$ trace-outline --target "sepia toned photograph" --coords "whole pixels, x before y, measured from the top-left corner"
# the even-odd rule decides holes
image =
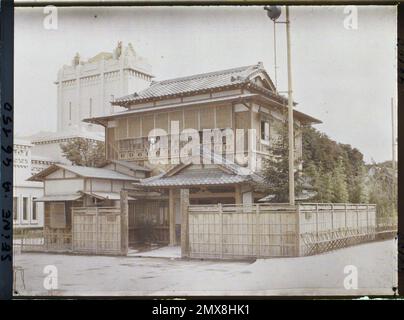
[[[15,8],[14,33],[13,290],[15,297],[44,296],[360,296],[397,294],[397,10],[397,6],[130,6],[96,7],[47,5]]]

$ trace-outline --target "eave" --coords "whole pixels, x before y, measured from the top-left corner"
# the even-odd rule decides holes
[[[193,106],[198,105],[205,105],[223,103],[230,103],[228,102],[237,103],[241,103],[246,101],[258,95],[249,93],[247,94],[241,94],[236,96],[232,96],[201,100],[171,104],[161,106],[140,108],[116,113],[112,115],[100,117],[90,118],[83,119],[83,121],[89,123],[93,123],[102,125],[106,128],[108,120],[113,120],[118,118],[125,117],[138,114],[139,113],[152,112],[162,110],[173,109],[183,107]]]
[[[243,87],[246,84],[238,82],[230,85],[218,86],[207,89],[195,90],[184,91],[180,93],[176,93],[156,96],[144,98],[135,98],[131,99],[129,98],[125,100],[123,99],[118,99],[111,102],[112,105],[124,107],[128,108],[131,106],[136,106],[137,104],[141,104],[151,102],[159,102],[168,99],[172,99],[176,98],[187,97],[199,94],[219,92],[225,90],[239,88]]]

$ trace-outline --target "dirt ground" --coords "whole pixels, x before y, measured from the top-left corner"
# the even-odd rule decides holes
[[[19,295],[102,295],[214,295],[350,295],[393,294],[392,288],[396,283],[396,244],[394,239],[360,245],[310,257],[262,259],[252,262],[185,260],[167,257],[163,258],[130,256],[131,257],[89,256],[31,253],[15,254],[15,265],[22,267],[24,271],[25,289],[22,284],[21,273],[18,273],[15,288]],[[47,265],[56,266],[57,289],[47,290],[44,286],[48,274],[43,273]],[[347,290],[344,286],[344,280],[347,276],[345,266],[353,266],[357,272],[357,289],[353,288]]]

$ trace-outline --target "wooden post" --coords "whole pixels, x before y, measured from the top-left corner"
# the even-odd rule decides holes
[[[95,243],[95,253],[98,254],[99,240],[100,240],[99,231],[99,220],[98,211],[98,207],[95,207],[95,226],[96,230]]]
[[[345,229],[348,230],[347,214],[347,205],[345,202]]]
[[[238,205],[236,204],[240,204],[242,203],[241,190],[241,186],[239,185],[235,185],[235,204]]]
[[[296,211],[296,255],[297,257],[301,256],[301,251],[300,230],[300,206],[298,203],[295,207]]]
[[[334,204],[331,204],[331,237],[333,240],[334,236]]]
[[[25,235],[25,231],[24,229],[20,229],[22,230],[21,234],[21,238],[20,247],[21,253],[23,252],[24,242]]]
[[[369,233],[369,205],[366,205],[366,216],[367,226],[366,228],[367,232],[366,232],[368,237]]]
[[[318,244],[319,239],[318,239],[319,237],[318,226],[319,228],[318,223],[318,214],[319,210],[318,207],[318,203],[316,203],[316,244]]]
[[[127,255],[128,251],[128,195],[127,191],[121,190],[120,195],[120,206],[121,218],[120,216],[121,222],[120,226],[121,228],[120,232],[121,234],[121,251],[122,255]]]
[[[176,242],[175,225],[176,227],[175,218],[175,206],[174,189],[169,189],[169,245],[171,246],[175,246]]]
[[[221,250],[220,254],[220,258],[223,259],[224,250],[223,245],[224,245],[223,228],[223,212],[222,205],[220,202],[217,206],[218,208],[220,224],[220,232],[221,238],[220,236],[221,242],[221,247],[220,245]]]
[[[186,258],[184,257],[189,257],[189,215],[188,211],[189,201],[189,189],[181,189],[180,191],[181,213],[181,217],[182,221],[181,222],[181,257]]]
[[[257,257],[258,259],[261,253],[260,247],[261,241],[260,236],[261,238],[260,231],[260,205],[258,204],[256,204],[256,225],[257,243]]]
[[[72,207],[71,210],[71,249],[73,253],[74,251],[74,207]]]

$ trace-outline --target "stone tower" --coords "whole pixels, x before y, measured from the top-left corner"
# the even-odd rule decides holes
[[[82,61],[79,52],[73,57],[71,65],[64,65],[58,72],[56,84],[57,86],[57,132],[76,131],[103,131],[103,127],[84,123],[82,119],[91,117],[107,115],[119,110],[112,107],[110,103],[112,99],[139,91],[149,86],[152,80],[151,67],[144,58],[137,55],[130,43],[124,47],[120,41],[112,52],[101,52],[86,61]]]

